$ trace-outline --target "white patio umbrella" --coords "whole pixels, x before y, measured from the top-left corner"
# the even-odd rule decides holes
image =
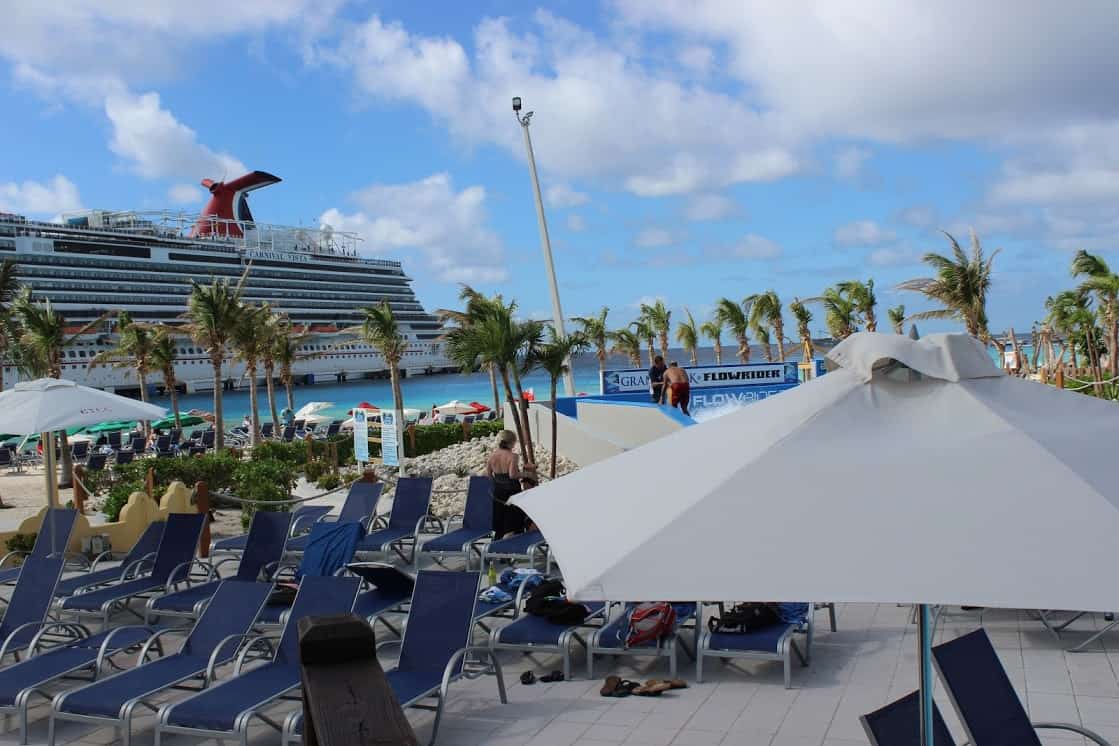
[[[439,414],[444,415],[454,415],[473,414],[477,412],[477,408],[469,403],[458,400],[452,400],[444,404],[435,407]]]
[[[1119,527],[1114,448],[1119,441],[1119,405],[1001,374],[978,342],[964,335],[933,335],[916,342],[901,335],[855,334],[827,354],[839,367],[820,378],[722,417],[685,429],[526,492],[513,500],[538,523],[564,572],[567,587],[577,598],[620,600],[748,600],[941,603],[1040,609],[1106,610],[1119,608],[1119,587],[1114,578],[1114,546]],[[931,712],[930,644],[923,634],[921,682]]]
[[[313,401],[307,403],[294,413],[294,417],[298,419],[304,419],[309,416],[330,408],[334,406],[333,402],[317,401]]]
[[[47,485],[48,505],[52,507],[57,503],[57,487],[54,471],[54,431],[111,421],[132,420],[151,420],[163,418],[167,409],[81,385],[65,379],[44,378],[20,383],[0,394],[0,432],[27,434],[42,433],[43,451]]]

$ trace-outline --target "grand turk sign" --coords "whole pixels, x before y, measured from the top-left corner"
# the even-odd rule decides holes
[[[683,367],[688,374],[692,390],[715,388],[765,386],[777,384],[796,384],[798,380],[797,364],[793,362],[778,363],[706,365]],[[601,394],[612,394],[648,392],[650,388],[648,369],[627,369],[626,370],[604,371],[601,375]]]

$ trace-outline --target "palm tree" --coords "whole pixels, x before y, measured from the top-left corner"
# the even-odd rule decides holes
[[[404,426],[401,420],[404,403],[400,380],[400,363],[409,344],[402,332],[388,301],[383,300],[379,305],[360,308],[364,322],[354,330],[359,332],[363,340],[379,352],[384,357],[389,369],[394,408],[398,427]]]
[[[721,364],[722,353],[721,336],[723,329],[723,324],[718,318],[702,323],[699,328],[699,332],[704,336],[712,340],[715,359],[716,364]]]
[[[67,335],[67,326],[64,316],[55,310],[49,300],[34,301],[29,287],[24,287],[12,302],[12,312],[19,322],[20,334],[17,347],[21,348],[19,355],[20,366],[37,377],[62,378],[62,357],[64,350],[92,328],[104,321],[106,317],[102,316],[86,324],[73,333]],[[68,487],[72,484],[72,460],[66,432],[62,430],[59,435],[59,447],[62,457],[62,476],[59,486]]]
[[[888,309],[888,317],[895,334],[901,335],[904,334],[905,312],[905,305],[899,305]]]
[[[813,316],[809,308],[799,298],[795,298],[788,307],[797,323],[798,334],[802,348],[802,362],[809,363],[814,355],[814,347],[810,330],[810,326]]]
[[[279,377],[281,385],[285,388],[287,408],[295,410],[293,366],[299,360],[316,357],[319,353],[302,352],[302,348],[313,336],[306,325],[297,329],[286,315],[281,315],[277,321],[274,338],[273,355],[274,364],[279,366],[280,373]],[[278,423],[274,422],[274,427],[278,427]]]
[[[266,304],[255,306],[251,304],[243,304],[231,334],[230,341],[235,353],[245,364],[245,374],[249,382],[250,414],[251,429],[250,443],[254,448],[259,442],[260,424],[258,400],[258,388],[257,375],[258,365],[267,348],[273,344],[272,332],[268,321],[271,316],[270,307]]]
[[[516,353],[514,360],[510,367],[524,429],[522,455],[530,463],[535,464],[535,453],[532,433],[528,423],[528,404],[522,384],[522,375],[528,375],[536,366],[536,351],[544,342],[545,325],[540,321],[529,320],[514,322],[513,337]]]
[[[748,363],[750,356],[749,340],[747,335],[749,327],[749,317],[746,310],[736,302],[725,297],[717,301],[714,315],[717,322],[728,328],[735,337],[738,343],[737,355],[742,363]]]
[[[838,283],[837,287],[841,293],[845,294],[853,304],[855,309],[862,317],[866,331],[873,332],[877,331],[877,323],[875,309],[877,301],[874,291],[874,282],[872,278],[863,283],[859,281],[846,281]]]
[[[1095,293],[1105,332],[1105,337],[1109,360],[1109,371],[1112,376],[1119,375],[1119,274],[1113,273],[1104,259],[1081,250],[1074,257],[1071,268],[1073,276],[1085,278],[1079,287],[1080,293]]]
[[[558,337],[554,329],[550,329],[551,337],[547,343],[537,346],[534,352],[535,363],[549,375],[550,381],[551,421],[550,478],[556,478],[557,456],[557,409],[555,405],[559,379],[569,371],[568,360],[574,355],[586,349],[589,341],[579,332],[563,337]]]
[[[135,368],[140,389],[141,402],[148,402],[147,377],[152,370],[153,364],[152,356],[154,344],[154,336],[150,326],[134,322],[128,311],[120,311],[117,316],[118,321],[116,346],[97,355],[90,361],[89,367],[108,362],[115,368]]]
[[[612,342],[611,353],[625,355],[635,368],[641,367],[641,359],[642,343],[640,338],[628,328],[613,331],[609,333],[609,338]]]
[[[642,317],[659,339],[661,356],[667,359],[668,351],[669,334],[671,330],[671,312],[659,297],[653,304],[641,304],[640,308]]]
[[[574,317],[573,321],[580,325],[580,332],[587,343],[595,349],[599,367],[600,374],[605,371],[608,354],[608,348],[610,335],[606,323],[609,308],[604,305],[597,315],[586,317]]]
[[[275,372],[277,339],[280,332],[280,326],[281,316],[271,312],[266,319],[265,330],[267,337],[267,342],[261,351],[260,361],[264,372],[266,387],[266,395],[269,407],[269,411],[274,429],[278,429],[280,425],[275,395]]]
[[[153,369],[159,371],[163,378],[165,388],[170,398],[176,428],[180,427],[180,413],[178,403],[177,379],[175,372],[177,353],[174,331],[167,325],[159,324],[154,327],[151,355],[151,364]]]
[[[1088,329],[1095,324],[1087,295],[1068,289],[1046,299],[1045,306],[1048,311],[1046,323],[1063,336],[1066,341],[1066,348],[1070,351],[1073,368],[1079,368],[1078,350],[1090,355],[1089,333]]]
[[[757,344],[761,346],[765,360],[772,363],[773,359],[769,328],[766,326],[760,326],[754,330]]]
[[[676,332],[676,337],[685,351],[689,353],[692,366],[698,364],[697,354],[697,350],[699,338],[699,331],[695,321],[689,309],[685,306],[684,311],[688,320],[679,323]]]
[[[858,313],[855,302],[837,287],[826,288],[822,295],[806,301],[820,303],[825,311],[825,319],[830,335],[838,340],[844,339],[857,331]]]
[[[631,322],[630,326],[638,338],[646,342],[648,349],[649,367],[653,365],[655,354],[655,331],[647,319],[643,317]]]
[[[977,236],[971,232],[971,255],[966,254],[952,235],[945,232],[951,246],[951,257],[933,253],[926,253],[921,260],[935,269],[935,276],[909,280],[898,285],[898,289],[918,292],[941,304],[940,308],[911,315],[908,320],[933,319],[957,319],[963,323],[968,333],[989,344],[991,340],[986,309],[987,296],[991,285],[992,265],[1000,250],[996,250],[986,257]]]
[[[3,370],[6,364],[11,340],[14,336],[10,321],[10,305],[18,294],[21,286],[18,279],[16,263],[9,259],[4,259],[0,267],[0,392],[4,387]]]
[[[197,344],[203,348],[209,356],[213,374],[213,400],[215,423],[215,451],[221,451],[224,447],[223,390],[223,365],[227,349],[242,314],[241,294],[247,272],[236,285],[230,285],[227,279],[214,279],[209,286],[192,281],[187,310],[183,317],[185,323],[183,328]]]
[[[783,314],[782,304],[776,291],[771,289],[759,294],[751,295],[744,301],[744,305],[750,307],[750,325],[760,339],[761,334],[757,331],[767,326],[776,337],[778,352],[778,358],[781,362],[785,361]],[[766,342],[767,360],[773,359]]]
[[[438,309],[434,313],[445,322],[452,321],[462,327],[468,327],[489,312],[492,300],[465,283],[460,291],[459,298],[464,304],[464,310]],[[497,384],[497,374],[494,366],[490,364],[483,365],[489,376],[493,401],[494,412],[500,409],[500,400]],[[463,372],[474,372],[465,367]]]

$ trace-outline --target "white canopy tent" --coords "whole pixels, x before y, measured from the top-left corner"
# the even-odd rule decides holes
[[[1119,440],[1119,405],[1002,375],[977,341],[962,335],[934,335],[916,342],[903,336],[862,333],[848,338],[827,355],[838,368],[815,380],[715,420],[690,427],[526,492],[513,500],[538,523],[563,571],[569,592],[582,599],[637,600],[751,600],[935,603],[1047,609],[1109,610],[1119,608],[1113,564],[1119,514],[1114,449]]]
[[[474,405],[460,400],[452,400],[436,407],[435,408],[439,415],[456,415],[473,414],[478,411]]]
[[[62,379],[44,378],[17,383],[13,388],[0,392],[0,432],[26,434],[43,433],[43,454],[46,473],[48,504],[53,507],[57,501],[57,487],[54,471],[54,431],[112,421],[153,420],[164,417],[167,412],[165,408],[127,398]]]

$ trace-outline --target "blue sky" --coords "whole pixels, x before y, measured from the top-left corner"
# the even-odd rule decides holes
[[[535,113],[532,126],[566,313],[583,315],[607,304],[618,325],[632,317],[640,300],[659,297],[702,318],[720,295],[737,299],[772,287],[786,300],[815,295],[836,280],[875,278],[881,306],[928,307],[915,295],[892,290],[897,282],[925,274],[919,255],[946,249],[942,228],[965,240],[972,227],[989,250],[1000,248],[990,311],[993,327],[1025,329],[1042,316],[1044,296],[1071,284],[1067,268],[1074,250],[1111,251],[1119,228],[1119,59],[1113,51],[1119,8],[1110,2],[898,2],[854,0],[782,9],[763,0],[678,2],[428,3],[289,0],[102,2],[17,3],[3,11],[8,29],[0,40],[0,209],[47,218],[80,208],[198,209],[206,198],[197,181],[261,168],[283,177],[283,183],[252,195],[257,220],[357,231],[367,254],[402,258],[428,308],[454,304],[459,281],[516,298],[526,314],[547,315],[549,303],[525,158],[509,97],[520,94]]]

